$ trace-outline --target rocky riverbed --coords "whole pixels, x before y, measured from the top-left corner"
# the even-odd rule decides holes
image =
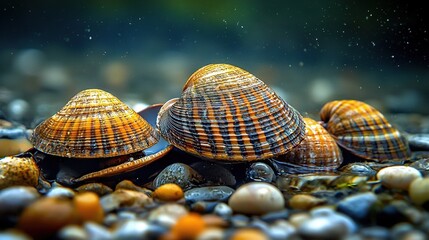
[[[300,174],[284,171],[286,167],[280,162],[270,160],[239,164],[221,164],[202,160],[175,149],[160,161],[134,172],[87,183],[68,186],[62,185],[51,179],[39,178],[40,170],[34,162],[25,156],[5,157],[0,160],[0,239],[426,239],[429,233],[429,155],[426,134],[409,137],[414,147],[411,159],[403,162],[378,163],[369,161],[348,161],[352,157],[345,155],[345,163],[338,171]],[[24,136],[28,130],[12,124],[13,128],[23,130],[17,136]],[[12,146],[21,145],[25,138],[11,142]]]

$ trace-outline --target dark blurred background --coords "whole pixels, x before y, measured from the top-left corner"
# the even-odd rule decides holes
[[[230,63],[245,69],[258,77],[272,87],[281,96],[303,114],[316,115],[325,102],[335,99],[356,99],[368,102],[387,114],[429,114],[429,70],[428,10],[419,4],[400,1],[252,1],[227,0],[207,1],[194,0],[189,1],[24,1],[0,1],[0,110],[8,117],[30,126],[56,112],[76,93],[87,88],[99,88],[109,91],[137,110],[146,104],[159,103],[180,95],[183,84],[194,71],[208,63]]]

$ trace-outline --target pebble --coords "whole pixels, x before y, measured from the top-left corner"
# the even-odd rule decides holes
[[[421,173],[416,169],[411,167],[405,166],[391,166],[380,169],[377,174],[377,178],[381,181],[382,185],[388,188],[396,189],[407,190],[412,181],[417,178],[422,178]]]
[[[118,240],[122,239],[126,240],[131,239],[129,240],[137,239],[135,240],[142,239],[146,239],[148,238],[149,228],[150,228],[148,222],[143,220],[129,220],[120,225],[113,233],[113,238]]]
[[[298,231],[299,235],[305,239],[342,239],[348,235],[348,231],[347,227],[345,223],[329,216],[316,216],[305,221],[298,227]]]
[[[125,206],[130,207],[143,207],[152,204],[153,199],[143,193],[124,189],[118,189],[111,194],[103,196],[100,201],[103,208],[106,213]]]
[[[198,235],[197,240],[221,240],[226,239],[225,236],[225,232],[223,229],[217,228],[209,228],[205,230],[203,230],[205,231]]]
[[[150,196],[152,193],[152,191],[146,188],[141,187],[134,184],[132,181],[128,180],[122,180],[122,181],[118,183],[115,187],[115,190],[121,189],[125,189],[135,191],[144,193]]]
[[[148,221],[155,223],[159,223],[163,226],[167,227],[171,227],[177,220],[179,218],[189,213],[188,212],[188,211],[183,205],[175,203],[167,203],[165,204],[160,206],[150,211],[148,218],[147,216]]]
[[[326,201],[322,199],[320,199],[311,195],[303,194],[298,194],[289,199],[289,206],[294,209],[301,210],[308,210],[316,206],[323,204]]]
[[[205,230],[206,226],[206,224],[204,220],[201,216],[201,215],[194,213],[188,213],[188,214],[181,216],[177,221],[172,227],[171,232],[173,236],[177,236],[178,239],[194,239]]]
[[[89,237],[86,231],[81,227],[77,225],[70,225],[63,228],[59,231],[57,235],[59,239],[66,240],[84,240],[89,239]]]
[[[285,202],[284,198],[282,194],[279,189],[272,185],[267,183],[261,182],[251,182],[253,183],[248,183],[241,186],[232,194],[227,204],[232,208],[234,212],[248,214],[253,214],[260,215],[265,214],[271,212],[282,210],[284,208]]]
[[[99,199],[98,195],[92,192],[83,192],[85,193],[80,193],[75,196],[73,200],[74,205],[76,213],[79,215],[80,219],[84,222],[88,221],[92,221],[98,223],[102,223],[102,222],[104,218],[104,212]]]
[[[291,239],[295,237],[297,237],[297,229],[291,224],[285,220],[280,220],[275,222],[275,223],[271,225],[268,231],[268,235],[270,239],[275,240]]]
[[[179,185],[172,183],[168,183],[160,186],[154,191],[152,197],[162,201],[176,201],[184,197],[184,193],[182,189]]]
[[[243,229],[239,229],[233,233],[230,239],[233,240],[250,240],[248,239],[257,240],[268,240],[269,238],[261,231],[256,229],[248,228],[241,228]]]
[[[15,215],[21,213],[22,210],[30,204],[38,199],[40,195],[34,187],[20,186],[11,187],[1,190],[0,191],[0,217],[6,215]]]
[[[75,192],[71,189],[66,187],[60,186],[55,186],[50,189],[46,195],[46,196],[51,197],[59,197],[72,198],[75,196]]]
[[[371,192],[361,193],[355,194],[345,198],[339,202],[337,206],[337,210],[349,216],[355,220],[363,223],[369,219],[370,215],[371,208],[377,200],[377,196]]]
[[[6,188],[10,186],[15,186],[19,185],[36,187],[38,183],[39,173],[39,169],[32,157],[19,157],[9,156],[11,157],[0,158],[0,189]]]
[[[233,212],[232,209],[225,203],[221,202],[217,204],[216,203],[215,209],[214,207],[213,213],[225,218],[232,216]]]
[[[101,239],[106,240],[113,239],[112,233],[105,227],[99,224],[91,222],[86,222],[83,226],[85,230],[88,235],[88,239]]]
[[[24,210],[20,217],[17,227],[34,238],[45,238],[53,236],[60,229],[65,226],[78,223],[78,217],[74,210],[72,202],[67,199],[50,197],[48,198],[41,198],[30,205]]]
[[[184,197],[187,203],[193,203],[199,201],[219,201],[226,202],[230,196],[231,196],[234,191],[235,190],[227,186],[209,186],[211,187],[206,187],[194,188],[185,192]]]
[[[410,185],[408,191],[410,197],[413,202],[419,205],[423,205],[429,201],[429,177],[424,177],[426,178],[418,178],[413,181]]]
[[[268,164],[260,162],[256,162],[251,165],[247,170],[247,177],[249,181],[269,182],[268,183],[275,181],[275,175],[274,171]]]
[[[353,233],[357,231],[358,227],[356,223],[349,217],[348,216],[341,213],[336,212],[333,208],[329,207],[319,207],[311,210],[311,213],[310,211],[312,217],[328,217],[333,221],[342,222],[346,227],[347,232],[349,233]]]
[[[159,173],[157,177],[153,180],[152,184],[155,189],[166,183],[174,183],[180,186],[184,191],[188,190],[197,185],[203,181],[203,177],[197,172],[186,164],[179,163],[175,163],[168,166]]]

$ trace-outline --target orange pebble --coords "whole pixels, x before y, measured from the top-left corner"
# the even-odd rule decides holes
[[[240,229],[238,230],[232,235],[231,240],[246,240],[250,239],[255,240],[268,240],[268,238],[264,233],[259,230],[255,229],[243,228],[245,229]]]
[[[179,240],[180,239],[194,239],[201,233],[205,230],[206,226],[204,219],[199,214],[195,213],[190,213],[188,214],[183,216],[179,218],[175,225],[172,227],[171,231],[173,236],[177,236]]]
[[[104,216],[104,212],[100,203],[100,199],[99,199],[98,195],[92,192],[84,192],[76,195],[73,200],[74,201],[74,205],[77,213],[80,217],[83,222],[88,221],[93,221],[99,223],[103,221]]]
[[[182,198],[183,198],[184,194],[182,189],[179,185],[172,183],[168,183],[163,185],[162,185],[156,189],[153,193],[153,197],[163,201],[176,201]]]
[[[31,204],[24,210],[20,217],[17,227],[18,228],[36,239],[40,239],[52,237],[58,230],[67,225],[76,224],[78,219],[74,210],[73,205],[69,199],[53,198],[42,198]]]

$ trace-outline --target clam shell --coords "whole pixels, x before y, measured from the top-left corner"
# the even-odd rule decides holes
[[[410,157],[410,152],[406,138],[397,129],[392,126],[380,112],[373,107],[365,103],[354,100],[341,100],[330,102],[324,105],[320,113],[321,119],[324,123],[326,129],[336,140],[338,144],[361,158],[383,162],[387,160],[404,160]]]
[[[89,89],[80,92],[71,99],[60,111],[37,126],[33,133],[32,142],[35,148],[44,153],[56,156],[64,157],[83,158],[92,158],[111,157],[125,155],[143,150],[155,144],[159,138],[155,129],[133,110],[117,98],[107,92],[97,89]]]
[[[164,104],[158,116],[157,126],[162,136],[174,146],[186,152],[205,158],[218,160],[237,161],[247,161],[264,159],[283,154],[293,148],[303,139],[305,131],[305,125],[300,114],[283,100],[271,89],[260,80],[245,70],[226,64],[212,64],[201,68],[191,75],[184,87],[180,98],[171,100]]]
[[[292,166],[308,168],[308,170],[318,170],[327,171],[337,169],[343,161],[343,158],[340,149],[335,141],[320,123],[310,118],[304,118],[306,126],[306,134],[304,140],[296,147],[289,152],[276,158],[276,160],[284,163],[288,163]]]

